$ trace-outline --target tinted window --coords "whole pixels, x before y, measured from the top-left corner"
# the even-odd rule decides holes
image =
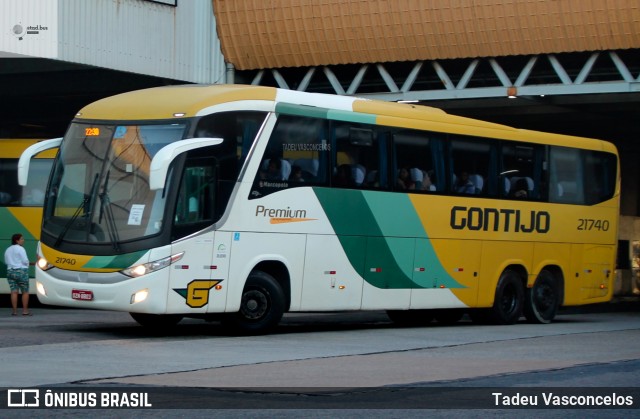
[[[319,119],[285,115],[280,115],[270,138],[264,155],[260,163],[260,168],[255,178],[251,198],[258,198],[285,188],[304,186],[321,186],[329,184],[328,165],[331,147],[327,137],[328,129],[328,121]]]
[[[449,191],[455,194],[474,195],[483,195],[487,194],[490,175],[494,175],[496,171],[492,166],[491,162],[492,150],[491,144],[488,140],[476,138],[466,138],[461,137],[450,140],[450,185]]]
[[[436,175],[436,164],[432,147],[431,132],[411,131],[407,130],[396,133],[393,137],[395,163],[394,168],[395,178],[394,185],[394,189],[399,191],[432,192],[444,190],[444,185],[440,180],[440,185],[437,184],[439,180]]]

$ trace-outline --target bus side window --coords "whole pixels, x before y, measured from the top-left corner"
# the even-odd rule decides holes
[[[375,126],[350,122],[332,121],[331,131],[334,138],[335,150],[332,160],[332,186],[337,187],[358,188],[380,188],[380,167],[381,163],[378,133],[379,129]]]
[[[211,220],[213,217],[213,206],[212,199],[214,194],[212,193],[213,183],[213,167],[204,165],[200,166],[193,165],[186,168],[183,177],[179,193],[175,221],[176,225],[202,222]]]
[[[494,143],[482,138],[470,137],[454,137],[450,143],[450,156],[451,184],[450,191],[454,194],[477,195],[496,195],[496,189],[497,176],[492,175],[498,170],[493,168],[498,164],[493,157],[496,153]]]
[[[268,143],[258,171],[254,179],[254,184],[249,199],[259,198],[286,188],[308,186],[324,186],[328,184],[328,180],[326,167],[329,159],[330,147],[325,137],[327,120],[283,114],[279,116]]]
[[[17,181],[17,160],[5,159],[0,159],[0,205],[7,206],[19,196],[19,187]]]
[[[617,164],[615,155],[596,151],[573,149],[556,146],[550,146],[550,202],[593,205],[611,198],[615,191]]]
[[[395,178],[394,183],[394,189],[398,191],[425,192],[433,192],[437,190],[435,182],[434,161],[433,152],[431,148],[431,140],[426,132],[405,130],[397,133],[393,136],[393,144],[395,161],[393,162]]]
[[[550,202],[578,204],[584,203],[583,184],[583,176],[584,170],[581,155],[581,150],[555,146],[550,147]]]
[[[615,191],[616,173],[616,159],[614,155],[595,151],[583,151],[584,160],[585,194],[585,204],[592,205],[610,199],[613,195]]]
[[[542,169],[543,165],[541,161],[542,151],[539,147],[531,144],[509,143],[502,144],[502,158],[500,174],[506,187],[501,191],[506,197],[516,199],[540,199],[540,194],[542,182]]]
[[[34,159],[30,165],[28,182],[27,186],[23,188],[21,202],[21,206],[42,206],[44,202],[46,188],[49,174],[53,163],[53,159]]]

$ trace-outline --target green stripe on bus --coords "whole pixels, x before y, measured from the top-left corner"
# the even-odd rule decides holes
[[[376,115],[345,111],[341,110],[328,110],[328,119],[335,120],[345,121],[359,123],[376,125]]]
[[[386,289],[431,288],[442,285],[448,288],[460,288],[464,287],[449,275],[438,259],[411,201],[406,195],[368,191],[356,191],[343,189],[313,188],[352,266],[367,282],[376,287]],[[428,271],[414,274],[414,269],[418,266],[428,266]]]
[[[411,279],[399,263],[392,247],[399,251],[399,255],[403,253],[398,247],[406,247],[408,243],[395,240],[391,241],[384,238],[376,219],[361,191],[356,191],[341,189],[313,188],[329,220],[332,225],[353,268],[369,283],[377,288],[390,289],[403,289],[419,287]],[[354,253],[353,248],[366,249],[364,254],[359,250]],[[380,269],[379,273],[376,268]]]
[[[426,271],[414,274],[411,270],[412,281],[421,287],[428,288],[443,285],[447,288],[459,288],[464,287],[451,276],[441,264],[411,200],[408,195],[397,193],[386,193],[371,191],[361,191],[383,236],[393,238],[397,237],[416,238],[403,246],[399,245],[399,240],[391,239],[396,241],[390,248],[396,260],[409,257],[405,252],[410,252],[411,261],[405,263],[413,268],[424,267]]]
[[[327,108],[321,108],[304,105],[298,105],[287,103],[276,103],[276,113],[316,118],[327,119]]]
[[[410,199],[407,194],[393,193],[385,193],[370,191],[361,191],[361,192],[376,221],[383,236],[427,238],[426,233]]]
[[[276,103],[276,113],[283,114],[301,116],[315,118],[336,120],[367,124],[376,124],[376,115],[366,114],[348,111],[323,108],[304,105],[299,105],[287,103]]]
[[[141,251],[115,256],[95,256],[90,261],[85,264],[84,268],[111,269],[124,269],[130,267],[140,259],[147,251]]]

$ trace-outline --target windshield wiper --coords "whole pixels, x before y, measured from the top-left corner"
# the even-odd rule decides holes
[[[119,236],[117,230],[115,221],[111,207],[110,199],[108,193],[108,185],[110,174],[110,169],[106,176],[103,191],[99,196],[101,201],[101,205],[98,223],[101,224],[103,215],[105,216],[105,220],[110,240],[114,250],[118,253],[120,251],[119,242]]]
[[[85,208],[90,202],[94,192],[97,185],[98,178],[98,174],[96,174],[89,193],[84,196],[80,204],[76,209],[69,221],[65,225],[62,231],[55,242],[54,247],[58,247],[69,230],[75,221],[82,212],[86,208],[85,215],[86,216],[91,213],[91,207]]]

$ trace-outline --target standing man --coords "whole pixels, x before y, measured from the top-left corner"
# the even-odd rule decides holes
[[[16,316],[18,307],[18,293],[22,293],[23,316],[31,316],[28,306],[29,298],[29,276],[28,272],[29,262],[26,251],[23,246],[24,240],[23,235],[18,233],[12,236],[12,244],[5,252],[5,262],[7,266],[7,277],[11,292],[12,316]]]

